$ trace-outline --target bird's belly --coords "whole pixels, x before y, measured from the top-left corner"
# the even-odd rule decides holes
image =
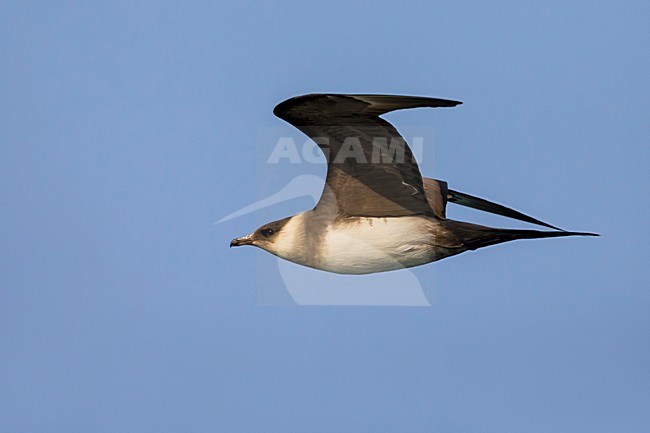
[[[432,262],[436,256],[432,233],[427,220],[420,217],[400,217],[396,218],[357,218],[350,222],[331,226],[325,235],[319,259],[319,268],[332,272],[348,274],[365,274],[406,268]]]

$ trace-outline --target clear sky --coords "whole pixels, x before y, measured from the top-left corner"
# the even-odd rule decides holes
[[[0,431],[45,433],[370,432],[650,432],[650,271],[648,266],[650,46],[649,2],[323,2],[319,5],[302,2],[58,2],[1,2],[0,7],[0,176]],[[269,220],[309,208],[311,198],[294,199],[217,225],[215,221],[284,186],[298,174],[324,175],[323,165],[299,164],[286,169],[263,169],[254,162],[277,142],[277,131],[291,131],[271,113],[276,102],[308,92],[395,93],[460,99],[464,105],[451,109],[405,111],[387,116],[399,127],[432,128],[436,135],[421,164],[422,173],[449,181],[451,188],[492,199],[567,229],[599,232],[602,237],[524,241],[487,248],[413,270],[431,307],[369,307],[297,306],[286,292],[274,257],[255,248],[228,249],[228,242]],[[451,218],[509,227],[527,226],[453,207]],[[325,276],[310,270],[315,285]]]

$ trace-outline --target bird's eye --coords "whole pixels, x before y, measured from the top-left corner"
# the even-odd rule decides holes
[[[261,231],[261,233],[266,237],[268,237],[274,234],[274,230],[272,228],[268,228]]]

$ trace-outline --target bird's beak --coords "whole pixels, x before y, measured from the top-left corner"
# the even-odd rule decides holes
[[[249,235],[233,239],[230,243],[230,247],[237,246],[248,245],[252,245],[253,243],[252,239],[252,235]]]

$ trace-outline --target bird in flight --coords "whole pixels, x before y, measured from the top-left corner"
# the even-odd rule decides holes
[[[462,103],[458,101],[425,97],[380,95],[309,94],[288,99],[275,107],[274,114],[299,129],[313,140],[325,154],[328,165],[325,185],[320,200],[313,209],[264,225],[249,235],[233,239],[229,246],[253,245],[289,261],[313,268],[341,274],[367,274],[418,266],[472,250],[514,240],[572,236],[598,236],[593,233],[565,231],[512,209],[474,196],[449,189],[445,181],[422,177],[416,161],[405,140],[394,127],[379,116],[395,110],[423,107],[453,107]],[[453,203],[547,227],[547,231],[493,228],[445,218],[447,202]]]

